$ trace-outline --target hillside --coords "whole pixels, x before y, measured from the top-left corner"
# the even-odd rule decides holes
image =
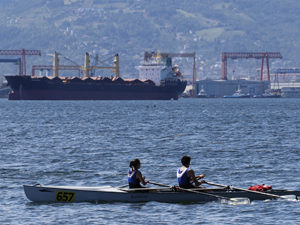
[[[299,66],[298,52],[300,51],[299,30],[300,16],[298,12],[300,8],[300,2],[296,0],[254,0],[250,1],[244,0],[166,0],[162,1],[156,0],[149,1],[144,0],[36,0],[0,0],[0,27],[1,49],[37,49],[42,50],[42,57],[34,56],[27,57],[27,67],[29,72],[32,65],[52,65],[52,52],[57,51],[82,65],[85,52],[100,54],[100,59],[104,60],[115,54],[120,52],[121,68],[121,75],[131,77],[138,76],[134,68],[142,58],[144,50],[155,51],[160,47],[162,52],[197,52],[197,73],[207,75],[212,68],[221,58],[221,53],[225,51],[265,51],[281,52],[285,62],[290,61],[289,66]],[[15,73],[17,68],[8,64],[2,64],[2,71],[1,76],[6,73]],[[191,63],[186,60],[179,60],[186,73],[190,72]],[[244,65],[252,68],[257,67],[259,63],[249,62]],[[111,71],[97,71],[97,75],[110,75]],[[220,76],[219,67],[214,73]]]

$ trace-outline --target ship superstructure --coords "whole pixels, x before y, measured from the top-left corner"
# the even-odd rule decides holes
[[[166,81],[175,81],[178,79],[182,80],[182,78],[181,74],[177,65],[176,64],[173,68],[172,65],[172,58],[168,57],[161,59],[160,53],[158,51],[158,56],[155,58],[149,60],[151,61],[147,61],[141,62],[141,64],[142,65],[134,67],[139,71],[139,79],[142,80],[151,80],[158,86],[165,82]]]

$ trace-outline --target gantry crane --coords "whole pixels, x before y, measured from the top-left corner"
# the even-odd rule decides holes
[[[22,66],[21,58],[17,58],[19,59],[0,59],[0,63],[13,63],[17,65],[18,65],[18,74],[20,77],[21,73],[21,64]]]
[[[0,55],[22,55],[22,70],[21,74],[22,76],[26,75],[26,55],[37,55],[41,56],[41,51],[39,50],[27,50],[24,49],[20,50],[0,50]]]
[[[222,55],[222,80],[227,80],[227,59],[229,58],[233,59],[242,58],[246,58],[246,59],[250,58],[261,59],[261,63],[260,78],[261,82],[263,79],[263,68],[264,60],[266,57],[267,69],[267,80],[270,81],[269,64],[269,58],[278,58],[282,59],[281,53],[277,52],[223,52]]]
[[[300,69],[296,68],[280,68],[276,70],[275,73],[274,85],[274,89],[279,89],[279,79],[278,74],[285,74],[283,75],[292,73],[295,74],[300,74]]]

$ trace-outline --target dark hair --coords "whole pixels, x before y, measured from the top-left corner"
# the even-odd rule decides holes
[[[134,168],[136,171],[137,166],[140,164],[140,160],[139,159],[135,159],[131,161],[129,165],[129,167]]]
[[[182,165],[187,166],[190,164],[191,157],[187,156],[183,156],[181,159]]]

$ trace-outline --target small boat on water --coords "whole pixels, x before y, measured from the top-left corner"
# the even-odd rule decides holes
[[[273,189],[262,192],[255,191],[251,191],[235,188],[231,186],[215,185],[223,187],[219,188],[206,188],[184,189],[176,187],[167,186],[160,188],[142,188],[132,189],[118,188],[109,186],[93,187],[60,186],[44,186],[39,184],[34,186],[28,185],[24,185],[24,190],[27,197],[30,201],[37,202],[146,202],[151,201],[171,203],[178,202],[206,202],[227,199],[247,199],[251,201],[256,200],[277,199],[273,196],[281,197],[285,195],[293,195],[296,200],[300,199],[300,191],[280,190],[273,190]]]
[[[197,98],[206,98],[207,96],[207,94],[204,89],[202,85],[202,87],[200,91],[197,96]]]
[[[0,84],[0,98],[7,98],[9,93],[10,91],[11,93],[11,89],[7,82],[2,82],[4,83]]]
[[[275,90],[271,89],[272,90],[268,89],[270,90],[266,90],[264,94],[258,95],[253,95],[253,98],[280,98],[281,96],[281,94],[279,90]]]
[[[281,98],[281,94],[263,94],[262,97],[265,98]]]
[[[250,94],[244,94],[241,89],[239,84],[238,86],[238,90],[232,95],[226,95],[222,97],[225,98],[249,98],[251,97]]]
[[[264,94],[260,95],[254,95],[253,98],[281,98],[281,95],[279,94]]]
[[[265,98],[280,98],[281,96],[281,92],[278,90],[270,89],[272,90],[266,90],[264,94],[262,94],[262,97]]]

